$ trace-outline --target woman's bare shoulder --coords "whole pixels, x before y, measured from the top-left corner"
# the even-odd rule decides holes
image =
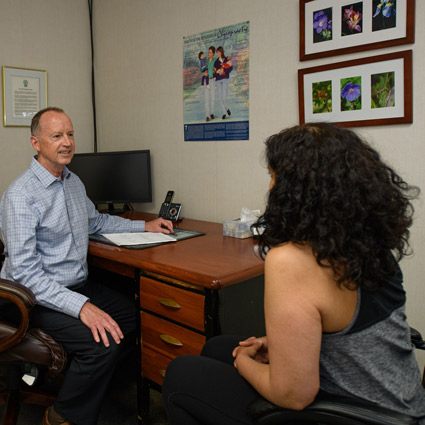
[[[302,245],[300,244],[286,243],[275,247],[270,250],[266,257],[265,266],[266,276],[272,278],[278,285],[284,281],[287,288],[294,287],[298,290],[321,291],[324,286],[330,285],[336,289],[335,277],[332,269],[319,265],[315,256],[310,246],[306,244]]]
[[[337,284],[337,280],[332,268],[319,265],[309,245],[299,245],[288,243],[272,248],[266,256],[265,272],[267,288],[273,299],[279,300],[280,304],[287,303],[299,308],[304,311],[320,311],[323,329],[327,332],[335,332],[345,328],[353,317],[357,301],[357,292]]]
[[[318,266],[316,259],[309,245],[305,244],[296,244],[290,242],[273,247],[266,256],[266,265],[269,265],[273,267],[286,267],[290,265],[294,267],[301,266],[304,268],[309,265],[312,266]]]

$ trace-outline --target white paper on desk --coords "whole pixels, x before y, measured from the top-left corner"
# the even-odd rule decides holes
[[[168,242],[175,242],[176,239],[168,235],[162,233],[148,232],[142,232],[140,233],[121,233],[101,234],[106,238],[115,244],[119,246],[126,245],[133,245],[152,244]]]

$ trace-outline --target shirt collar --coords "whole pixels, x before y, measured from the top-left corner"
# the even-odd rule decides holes
[[[31,163],[30,168],[43,185],[46,188],[56,181],[60,181],[61,179],[60,177],[56,177],[49,172],[46,168],[37,161],[37,156],[33,156]],[[63,174],[63,178],[68,178],[70,175],[70,171],[64,166]]]

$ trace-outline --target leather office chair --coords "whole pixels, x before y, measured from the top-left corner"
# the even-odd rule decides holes
[[[66,364],[66,353],[63,347],[39,329],[30,329],[30,311],[35,304],[35,297],[29,289],[15,282],[0,279],[0,302],[7,303],[8,307],[13,306],[20,312],[21,322],[17,325],[12,323],[3,318],[0,310],[0,368],[2,372],[0,382],[0,400],[6,403],[3,420],[3,425],[16,425],[21,402],[46,406],[53,404],[55,397],[54,393],[43,391],[40,386],[43,377],[51,382],[60,375]],[[2,261],[3,245],[0,239],[0,268]],[[6,308],[4,303],[1,308]]]
[[[294,424],[301,425],[418,425],[418,422],[410,416],[391,411],[389,410],[364,401],[331,395],[320,394],[312,404],[300,411],[291,410],[279,407],[262,398],[257,399],[248,408],[248,414],[252,419],[255,425],[290,425]],[[411,328],[411,339],[416,348],[425,349],[425,342],[419,332]],[[425,388],[425,369],[422,383]]]

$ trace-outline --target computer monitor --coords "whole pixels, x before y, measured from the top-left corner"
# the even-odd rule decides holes
[[[75,154],[68,168],[77,175],[85,185],[87,194],[94,204],[109,204],[109,209],[113,208],[113,203],[123,203],[127,205],[131,203],[137,203],[152,202],[151,170],[150,163],[150,150],[136,150],[129,151]]]

